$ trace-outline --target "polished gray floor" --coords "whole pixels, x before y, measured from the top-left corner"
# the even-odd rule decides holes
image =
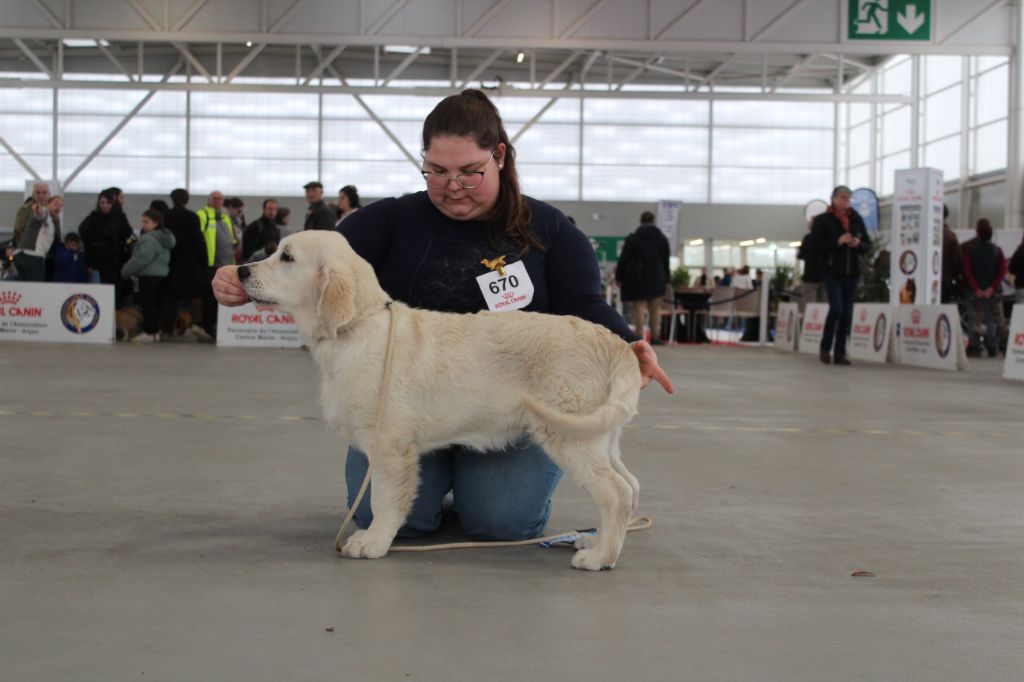
[[[624,441],[625,462],[642,482],[642,510],[655,516],[655,529],[631,535],[617,570],[593,575],[570,569],[568,550],[531,548],[394,555],[374,562],[339,559],[331,546],[343,508],[342,447],[318,419],[316,370],[306,352],[230,350],[194,345],[84,347],[8,344],[0,345],[0,679],[7,680],[901,680],[1020,680],[1024,675],[1024,387],[1001,380],[999,361],[974,361],[969,372],[959,374],[885,366],[823,367],[814,358],[746,348],[673,346],[660,353],[680,392],[674,398],[650,388]],[[552,530],[593,525],[595,512],[581,491],[567,480],[556,494]]]

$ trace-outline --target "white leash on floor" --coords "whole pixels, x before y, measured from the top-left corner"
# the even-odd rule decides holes
[[[390,374],[394,348],[396,308],[389,301],[387,305],[389,316],[388,336],[380,390],[377,407],[373,444],[371,450],[367,455],[368,467],[361,486],[336,535],[335,546],[336,551],[340,552],[345,531],[352,520],[368,488],[374,466],[374,459],[379,447],[380,426],[384,416],[384,408],[390,383]],[[572,531],[565,533],[518,541],[475,541],[415,546],[392,546],[388,552],[419,552],[458,549],[471,549],[522,546],[538,544],[549,546],[558,542],[571,544],[577,539],[590,531]],[[649,529],[653,524],[653,518],[645,515],[632,518],[626,531],[637,531]]]

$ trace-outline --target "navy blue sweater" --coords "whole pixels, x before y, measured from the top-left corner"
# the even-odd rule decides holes
[[[434,207],[425,191],[401,197],[377,201],[352,214],[343,222],[340,230],[356,251],[374,267],[381,285],[391,297],[418,308],[457,313],[472,313],[488,308],[475,278],[490,271],[480,261],[505,255],[507,265],[522,260],[535,288],[533,300],[525,310],[563,315],[574,315],[605,327],[629,342],[639,339],[622,318],[601,296],[601,276],[593,248],[586,236],[555,207],[527,197],[531,212],[531,228],[546,250],[531,248],[525,256],[520,256],[520,247],[506,238],[497,250],[487,245],[485,221],[456,221],[445,216]]]

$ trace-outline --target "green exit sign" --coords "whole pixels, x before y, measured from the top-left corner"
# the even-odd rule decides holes
[[[852,41],[859,40],[931,41],[933,18],[932,0],[848,0],[848,39]]]

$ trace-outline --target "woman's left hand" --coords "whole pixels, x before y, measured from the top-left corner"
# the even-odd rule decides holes
[[[674,394],[673,384],[659,364],[655,351],[647,341],[639,340],[630,345],[636,353],[642,378],[642,387],[646,387],[652,379],[661,384],[668,394]]]

